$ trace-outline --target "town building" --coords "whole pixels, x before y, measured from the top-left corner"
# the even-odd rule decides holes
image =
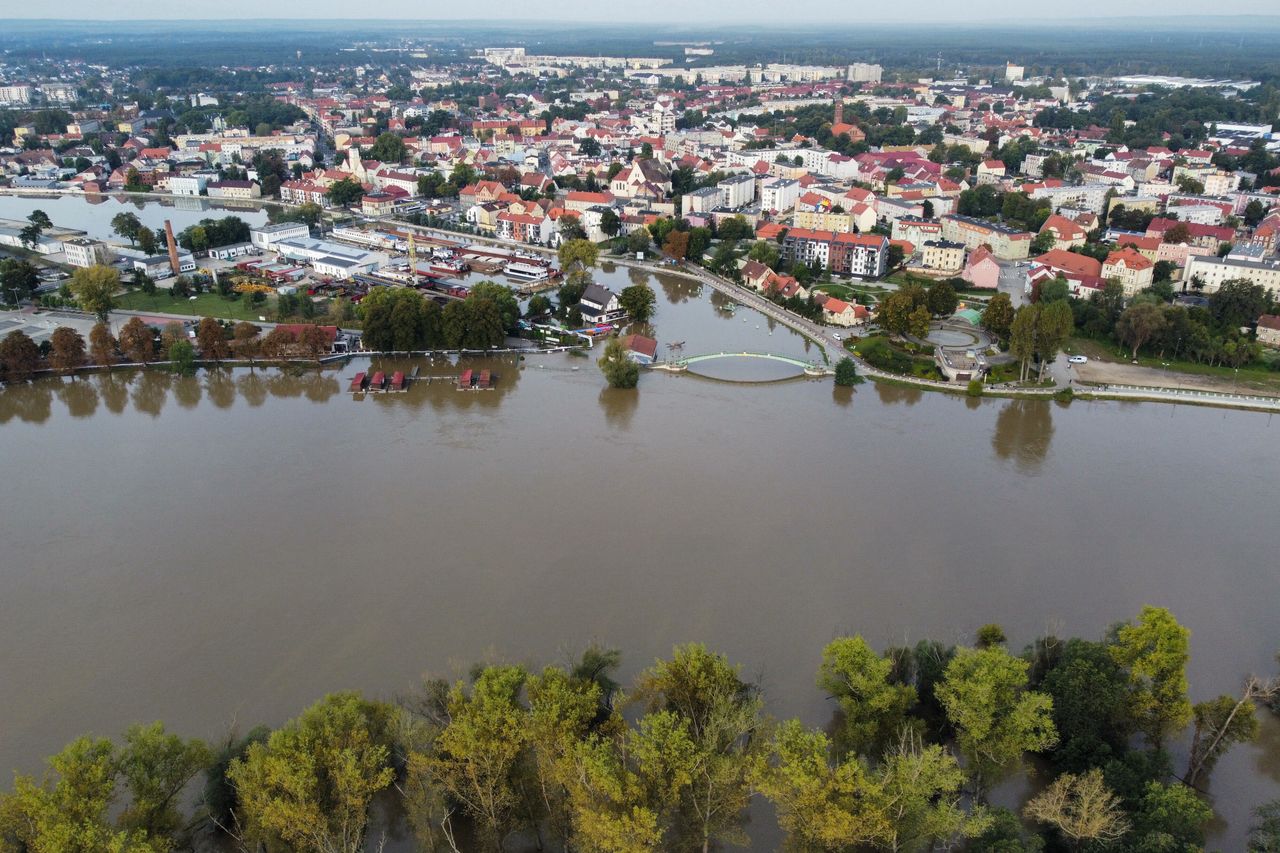
[[[261,189],[258,181],[242,180],[225,180],[221,181],[211,181],[206,184],[206,194],[212,198],[245,199],[255,199],[261,197]]]
[[[943,240],[928,240],[923,243],[922,256],[922,264],[924,268],[932,271],[945,272],[959,271],[963,267],[966,253],[964,245],[960,243]]]
[[[800,194],[800,184],[798,180],[775,177],[764,178],[760,183],[760,205],[763,212],[782,213],[793,208]]]
[[[1189,257],[1184,278],[1193,287],[1200,285],[1205,293],[1216,292],[1224,282],[1235,279],[1244,279],[1275,292],[1280,292],[1280,260],[1241,260],[1206,255]]]
[[[944,240],[963,243],[967,249],[973,250],[986,245],[997,258],[1008,260],[1027,259],[1033,236],[1028,232],[970,217],[954,214],[941,217]]]
[[[788,262],[808,265],[817,264],[835,274],[856,276],[864,278],[880,278],[886,271],[889,240],[880,234],[857,234],[794,228],[787,231],[781,247],[781,256]]]
[[[627,357],[637,363],[644,365],[651,364],[657,359],[657,341],[653,338],[637,334],[631,334],[620,338],[621,342],[627,353]]]
[[[170,194],[181,196],[199,196],[205,193],[209,181],[207,175],[178,175],[170,177],[168,186]]]
[[[578,306],[585,322],[589,324],[601,324],[610,323],[625,318],[626,312],[621,308],[617,295],[607,288],[595,283],[591,283],[586,286]]]
[[[879,83],[882,79],[883,69],[879,64],[859,63],[853,63],[847,66],[846,77],[848,81],[860,83]]]
[[[1111,253],[1102,264],[1101,273],[1103,279],[1118,279],[1123,286],[1125,298],[1134,296],[1140,291],[1151,286],[1153,280],[1154,264],[1151,260],[1133,248],[1124,248]]]
[[[738,174],[725,179],[716,185],[720,195],[719,206],[733,210],[746,206],[753,202],[755,197],[755,177],[749,174]]]
[[[986,247],[981,247],[971,252],[965,264],[960,277],[974,288],[994,290],[998,288],[1000,273],[1000,268],[999,264]]]
[[[1280,315],[1263,315],[1257,320],[1256,334],[1258,342],[1271,347],[1280,347]]]
[[[286,240],[306,239],[310,237],[309,227],[303,223],[284,222],[283,223],[260,226],[250,229],[251,245],[265,251],[273,251],[276,243]]]
[[[77,267],[89,267],[106,262],[107,256],[106,247],[102,243],[86,238],[74,238],[62,242],[67,264]]]

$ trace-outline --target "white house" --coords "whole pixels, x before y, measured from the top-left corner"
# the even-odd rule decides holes
[[[593,283],[587,286],[580,300],[579,308],[585,322],[589,324],[596,324],[607,323],[624,318],[627,313],[621,308],[617,295],[610,290],[600,285]]]

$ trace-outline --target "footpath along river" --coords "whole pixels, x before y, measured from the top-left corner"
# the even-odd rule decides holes
[[[886,386],[833,389],[830,380],[732,384],[692,375],[645,374],[637,391],[608,391],[592,360],[554,355],[470,361],[499,374],[497,391],[462,393],[442,381],[355,400],[344,388],[365,360],[327,371],[208,371],[187,379],[153,371],[40,382],[0,390],[0,443],[7,483],[0,514],[0,772],[39,772],[41,759],[81,733],[118,736],[130,722],[160,719],[178,733],[216,738],[231,725],[279,724],[328,691],[353,687],[387,699],[412,688],[424,673],[450,675],[487,654],[539,665],[572,654],[593,638],[624,650],[626,679],[680,642],[700,640],[725,653],[764,685],[770,713],[824,725],[832,710],[813,682],[822,646],[841,632],[861,632],[877,648],[928,637],[967,642],[978,625],[999,621],[1016,649],[1045,632],[1096,637],[1149,602],[1169,607],[1192,632],[1191,689],[1196,700],[1235,690],[1246,672],[1272,673],[1280,640],[1280,577],[1274,562],[1277,424],[1266,414],[1147,403],[975,400]],[[817,358],[804,341],[685,279],[657,280],[659,347],[683,339],[688,354],[732,348]],[[1211,794],[1220,814],[1209,847],[1241,850],[1251,807],[1280,796],[1280,727],[1267,714],[1260,741],[1235,749],[1214,772]],[[721,364],[719,379],[778,379],[773,364]],[[756,849],[774,849],[777,832],[763,817],[750,827]],[[444,362],[378,361],[445,376],[457,370]],[[636,269],[601,273],[615,287],[650,276]]]

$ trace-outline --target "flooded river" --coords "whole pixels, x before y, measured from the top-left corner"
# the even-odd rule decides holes
[[[1272,672],[1280,637],[1280,581],[1274,546],[1277,423],[1267,415],[1152,404],[974,400],[868,384],[851,391],[808,379],[738,385],[692,375],[646,374],[637,391],[608,391],[592,359],[560,355],[468,360],[498,374],[496,391],[459,393],[448,380],[459,368],[444,361],[378,361],[379,369],[419,367],[440,379],[399,394],[351,396],[346,382],[366,361],[323,372],[209,371],[188,379],[151,372],[43,382],[0,390],[0,438],[6,485],[0,519],[0,771],[37,771],[41,758],[83,732],[117,736],[131,721],[159,719],[181,733],[215,738],[232,725],[277,724],[329,691],[351,687],[390,699],[428,673],[450,675],[485,655],[539,664],[572,655],[593,639],[622,648],[628,677],[681,642],[700,640],[727,654],[764,685],[770,712],[825,724],[831,709],[813,683],[822,645],[841,632],[860,632],[880,648],[926,637],[965,642],[982,623],[1000,622],[1016,648],[1045,631],[1095,637],[1148,602],[1168,606],[1192,631],[1191,686],[1195,700],[1234,690],[1246,672]],[[680,278],[658,281],[658,347],[683,339],[688,354],[732,348],[814,358],[802,340]],[[1222,817],[1212,844],[1239,850],[1252,806],[1280,796],[1280,728],[1268,717],[1260,742],[1234,750],[1215,771],[1212,793]],[[717,379],[779,379],[742,361]],[[604,275],[616,286],[648,274],[616,269]],[[757,848],[772,849],[777,835],[756,825]]]

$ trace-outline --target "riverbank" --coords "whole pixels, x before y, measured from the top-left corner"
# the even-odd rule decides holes
[[[675,265],[659,261],[638,261],[632,256],[605,256],[601,262],[658,275],[674,276],[711,287],[726,297],[794,331],[821,349],[822,359],[829,368],[845,355],[853,359],[861,374],[877,382],[887,382],[950,394],[966,394],[966,386],[880,371],[846,350],[842,339],[850,330],[824,326],[788,311],[754,291],[688,262]],[[1228,393],[1224,387],[1207,387],[1207,383],[1185,381],[1179,376],[1176,388],[1158,381],[1169,372],[1118,376],[1091,373],[1086,368],[1055,388],[1015,388],[997,385],[984,386],[984,395],[993,397],[1047,399],[1070,387],[1075,397],[1099,399],[1104,392],[1115,398],[1170,402],[1274,411],[1273,403],[1262,394]],[[261,311],[239,303],[219,305],[206,298],[194,305],[128,293],[127,307],[145,316],[169,316],[179,318],[210,316],[233,321],[244,320],[260,323]],[[2,188],[0,195],[93,199],[100,201],[123,198],[133,202],[188,201],[203,206],[261,210],[272,206],[289,207],[275,199],[227,200],[154,193],[132,193],[121,191],[93,196],[78,192]],[[385,224],[455,241],[465,241],[537,252],[554,258],[555,251],[541,246],[419,225],[392,217],[380,221]]]

